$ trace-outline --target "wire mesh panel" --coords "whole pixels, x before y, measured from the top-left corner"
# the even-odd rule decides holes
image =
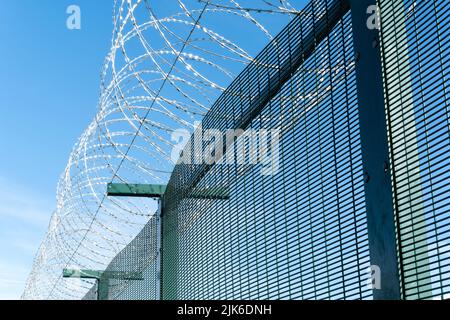
[[[205,149],[205,140],[217,142],[224,154],[214,150],[215,164],[179,161],[171,178],[164,201],[163,236],[163,299],[372,299],[372,290],[368,285],[369,254],[365,207],[364,182],[361,156],[351,17],[344,3],[339,1],[313,1],[286,27],[237,78],[211,109],[182,153],[182,157],[191,154],[194,159]],[[244,129],[231,144],[224,143],[221,134],[232,129]],[[219,197],[213,191],[208,197],[196,197],[192,195],[216,189],[226,190],[226,197]],[[209,136],[196,145],[198,136]],[[211,140],[211,130],[215,130],[215,138]]]
[[[91,301],[98,300],[98,293],[97,284],[95,284],[86,294],[83,298],[82,300]]]
[[[450,156],[450,146],[449,133],[450,115],[447,79],[449,68],[449,41],[450,3],[444,0],[424,1],[406,1],[380,0],[381,18],[386,97],[391,138],[392,157],[394,165],[394,186],[398,233],[400,269],[401,269],[403,294],[405,299],[450,298]]]
[[[147,224],[134,240],[121,251],[112,261],[104,272],[100,280],[105,286],[97,284],[88,292],[84,298],[86,300],[97,300],[99,296],[99,290],[106,290],[102,299],[115,300],[159,300],[160,263],[158,259],[158,228],[157,226],[159,217],[155,215]]]

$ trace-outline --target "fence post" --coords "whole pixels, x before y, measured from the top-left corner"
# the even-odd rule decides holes
[[[371,24],[374,12],[369,9],[377,8],[377,0],[349,0],[351,8],[353,29],[354,46],[356,57],[356,73],[361,139],[362,156],[364,171],[366,205],[371,266],[377,266],[380,271],[380,287],[373,289],[373,299],[378,300],[397,300],[401,299],[394,217],[394,213],[387,127],[386,118],[379,30]]]
[[[97,292],[98,301],[99,300],[109,300],[109,279],[106,277],[101,276],[97,281],[98,294]]]

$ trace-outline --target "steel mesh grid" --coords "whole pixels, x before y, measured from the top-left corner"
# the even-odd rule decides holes
[[[261,176],[261,165],[239,166],[220,164],[212,166],[179,164],[175,169],[165,197],[163,239],[163,298],[168,299],[371,299],[372,290],[367,286],[369,261],[358,117],[351,21],[350,13],[346,14],[321,42],[314,31],[318,23],[331,23],[327,18],[343,8],[330,6],[331,1],[312,1],[304,11],[308,13],[293,21],[256,59],[233,83],[204,119],[202,127],[224,130],[245,124],[244,129],[281,129],[280,156],[280,172],[273,176]],[[303,64],[299,70],[290,70],[290,79],[273,98],[268,101],[259,115],[252,114],[252,104],[278,85],[274,79],[297,57],[295,45],[304,39],[314,41],[314,52],[311,57],[301,57]],[[230,200],[201,200],[188,198],[191,189],[227,185],[230,190]],[[311,33],[317,36],[312,39],[305,37]],[[302,53],[308,49],[307,44],[303,44]]]
[[[97,283],[96,285],[95,283],[92,287],[86,294],[83,298],[82,300],[90,301],[94,301],[98,299]]]
[[[160,269],[157,258],[158,252],[157,243],[157,220],[160,218],[154,215],[142,230],[131,243],[126,246],[111,262],[106,269],[100,281],[108,281],[108,289],[107,300],[160,300],[158,288],[160,279]],[[98,284],[95,284],[91,290],[85,295],[84,300],[97,300],[98,295]],[[143,279],[137,280],[124,278],[119,275],[123,273],[133,274],[137,274]],[[116,272],[118,276],[110,276]]]
[[[450,114],[447,83],[447,76],[449,69],[449,41],[450,3],[444,0],[422,1],[402,1],[380,0],[382,39],[386,102],[391,143],[391,155],[394,165],[393,169],[395,205],[397,220],[400,271],[402,279],[402,290],[404,299],[448,299],[450,295],[450,168],[450,145],[449,132]]]

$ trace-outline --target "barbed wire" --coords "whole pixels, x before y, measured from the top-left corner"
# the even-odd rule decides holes
[[[22,298],[27,299],[81,299],[94,284],[88,280],[62,280],[62,269],[69,268],[102,270],[138,233],[156,210],[156,202],[150,199],[106,198],[106,186],[108,182],[139,183],[167,183],[174,165],[171,159],[172,142],[170,133],[181,128],[193,131],[195,121],[201,120],[215,100],[224,90],[242,68],[253,60],[251,52],[257,39],[262,48],[278,30],[261,22],[267,14],[280,13],[280,25],[285,25],[297,11],[289,1],[237,1],[233,0],[215,1],[181,0],[164,1],[132,0],[114,0],[113,27],[111,49],[105,61],[101,77],[101,87],[97,115],[75,144],[57,187],[56,208],[49,223],[49,227],[36,255]],[[229,26],[244,28],[242,32],[231,31]],[[297,1],[297,7],[303,6],[303,1]]]

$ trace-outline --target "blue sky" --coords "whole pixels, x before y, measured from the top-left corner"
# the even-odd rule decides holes
[[[56,183],[66,164],[72,146],[96,113],[99,85],[99,76],[104,59],[109,50],[112,30],[112,0],[39,0],[3,0],[0,12],[0,131],[0,299],[18,299],[23,291],[26,278],[30,272],[34,256],[47,228],[49,219],[55,206]],[[82,14],[82,30],[68,30],[66,26],[66,8],[73,3],[80,6]]]

